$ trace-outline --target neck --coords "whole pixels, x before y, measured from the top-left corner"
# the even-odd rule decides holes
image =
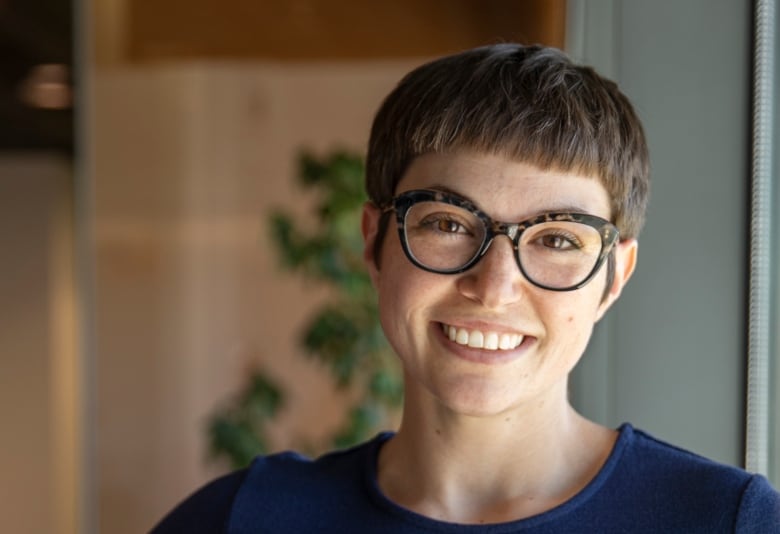
[[[397,434],[382,450],[379,461],[379,485],[389,498],[404,506],[427,516],[460,523],[499,522],[535,515],[566,501],[583,488],[596,474],[608,456],[616,436],[614,432],[585,420],[571,408],[566,400],[565,387],[559,403],[535,398],[532,405],[486,416],[470,416],[454,413],[431,399],[422,399],[413,391],[407,392],[403,421]]]

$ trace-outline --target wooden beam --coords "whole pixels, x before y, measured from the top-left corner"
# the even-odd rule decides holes
[[[129,22],[127,57],[128,61],[145,61],[196,58],[218,58],[296,60],[395,58],[438,55],[484,44],[506,41],[515,41],[563,46],[565,25],[565,0],[208,0],[134,0],[127,3]]]

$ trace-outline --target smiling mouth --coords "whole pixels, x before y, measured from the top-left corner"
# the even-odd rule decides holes
[[[460,327],[456,327],[442,323],[442,328],[445,335],[452,341],[458,344],[474,348],[489,350],[512,350],[518,347],[524,341],[524,336],[516,334],[490,332],[484,332],[477,330],[470,330]]]

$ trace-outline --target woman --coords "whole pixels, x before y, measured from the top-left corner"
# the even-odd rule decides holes
[[[366,185],[370,197],[362,219],[366,263],[378,294],[382,326],[404,369],[405,400],[401,427],[359,446],[311,461],[291,452],[258,458],[250,468],[217,480],[188,499],[159,524],[155,532],[522,532],[526,533],[579,532],[780,532],[780,497],[764,478],[712,462],[661,442],[627,424],[616,430],[586,420],[569,405],[567,377],[582,355],[595,324],[619,296],[634,270],[648,192],[648,156],[643,130],[631,105],[616,85],[553,49],[505,44],[471,50],[431,62],[411,72],[385,100],[374,121],[368,150]]]

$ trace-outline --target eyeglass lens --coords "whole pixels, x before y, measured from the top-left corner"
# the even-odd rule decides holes
[[[602,247],[602,239],[598,229],[583,223],[568,221],[554,221],[535,224],[524,230],[517,245],[518,261],[526,277],[534,283],[551,288],[567,288],[578,285],[590,275],[600,258]],[[404,235],[409,253],[417,263],[431,270],[441,272],[455,272],[470,264],[481,251],[488,232],[484,221],[471,211],[448,203],[436,201],[422,201],[409,206],[404,222]]]

